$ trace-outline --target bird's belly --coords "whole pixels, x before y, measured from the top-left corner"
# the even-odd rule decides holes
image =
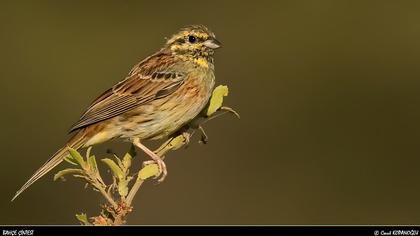
[[[202,107],[198,104],[176,104],[170,105],[170,102],[167,107],[155,107],[153,112],[150,113],[140,112],[135,115],[129,116],[128,114],[124,117],[120,117],[115,128],[119,129],[120,137],[125,138],[139,137],[141,139],[158,139],[170,135],[196,116],[201,111]]]
[[[157,139],[165,137],[176,131],[199,114],[206,104],[211,94],[213,84],[209,84],[208,86],[197,86],[197,84],[187,84],[185,86],[181,87],[179,92],[173,94],[165,98],[156,100],[146,105],[143,105],[129,112],[117,117],[116,128],[118,129],[119,137],[129,139],[135,137],[142,139]]]

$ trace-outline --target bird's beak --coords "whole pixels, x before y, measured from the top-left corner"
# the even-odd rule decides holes
[[[205,46],[212,49],[216,49],[221,47],[222,45],[218,40],[214,38],[211,38],[203,42],[204,46]]]

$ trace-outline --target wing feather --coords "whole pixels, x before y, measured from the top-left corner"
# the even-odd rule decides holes
[[[165,97],[173,93],[181,86],[185,79],[185,75],[173,69],[173,66],[176,62],[171,55],[163,53],[159,53],[147,58],[132,69],[128,77],[105,92],[92,103],[78,121],[71,128],[70,132],[104,120],[109,119],[124,113],[151,101]]]

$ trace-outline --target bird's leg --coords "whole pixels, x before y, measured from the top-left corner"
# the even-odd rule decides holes
[[[161,177],[158,181],[158,182],[162,182],[165,178],[167,176],[167,172],[166,165],[162,159],[155,153],[149,149],[141,143],[139,138],[134,138],[133,140],[133,144],[144,151],[146,154],[150,156],[153,160],[143,162],[144,165],[154,164],[155,163],[158,165],[159,169],[159,174],[157,177],[160,175],[161,175]]]

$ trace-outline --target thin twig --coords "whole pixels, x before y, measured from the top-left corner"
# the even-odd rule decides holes
[[[99,191],[111,205],[112,207],[116,209],[118,206],[118,205],[110,195],[106,192],[104,188],[96,186],[95,186]]]
[[[126,202],[128,206],[131,206],[133,200],[137,192],[143,183],[145,181],[139,178],[138,179],[132,187],[126,199]]]

